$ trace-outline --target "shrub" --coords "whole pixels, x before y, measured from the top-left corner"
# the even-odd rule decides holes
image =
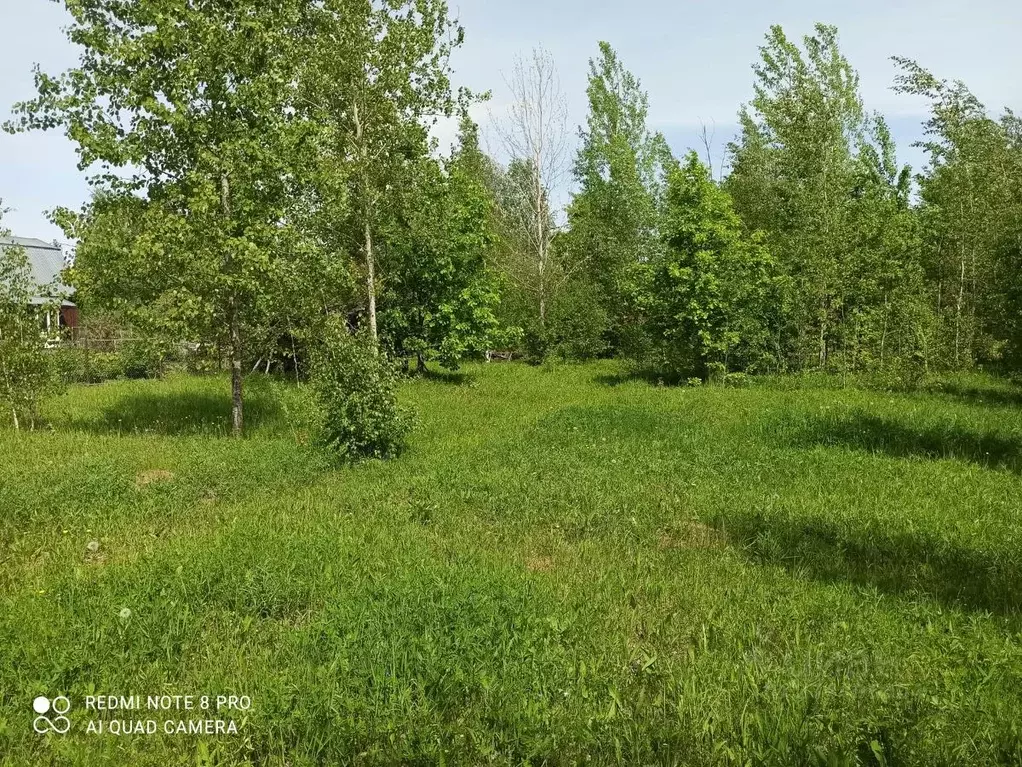
[[[140,379],[161,377],[164,373],[168,364],[175,360],[175,350],[173,344],[162,339],[140,338],[125,343],[120,350],[123,372],[126,377]]]
[[[22,422],[34,428],[39,400],[54,386],[52,366],[46,354],[45,341],[41,328],[41,317],[35,310],[26,308],[39,289],[34,280],[27,256],[19,246],[0,246],[0,412],[5,420],[8,413],[15,428],[21,428]],[[50,311],[54,307],[46,306],[41,311]]]
[[[125,373],[120,356],[112,352],[92,352],[79,347],[63,346],[50,351],[53,366],[57,377],[64,383],[98,383],[120,377]]]
[[[59,347],[51,351],[52,366],[56,376],[65,383],[76,383],[85,382],[87,372],[85,355],[80,349],[69,347]]]
[[[611,324],[609,313],[602,305],[600,295],[593,285],[580,281],[573,281],[563,288],[554,303],[550,319],[549,339],[550,351],[565,360],[587,360],[606,356],[609,351],[607,337]]]
[[[726,373],[723,378],[722,382],[724,386],[735,388],[743,388],[751,385],[752,380],[750,376],[743,372],[735,372],[733,373]]]
[[[707,371],[706,379],[708,383],[718,385],[723,384],[727,375],[727,368],[723,363],[717,362],[711,362],[705,366]]]
[[[341,461],[352,461],[364,458],[388,458],[400,452],[414,420],[412,413],[397,404],[396,392],[399,376],[396,364],[381,351],[366,331],[352,335],[342,321],[328,323],[322,340],[312,359],[311,380],[321,402],[320,442],[337,454]]]

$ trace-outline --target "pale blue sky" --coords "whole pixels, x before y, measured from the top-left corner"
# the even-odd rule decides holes
[[[573,126],[584,120],[587,61],[602,38],[610,41],[650,94],[652,126],[664,132],[677,153],[699,145],[699,123],[716,124],[716,153],[734,135],[737,107],[751,96],[751,66],[769,24],[780,23],[792,37],[809,32],[816,20],[838,25],[845,53],[860,73],[866,107],[886,114],[900,146],[900,158],[918,167],[923,158],[908,145],[919,137],[926,104],[890,92],[895,70],[888,58],[892,53],[914,58],[941,77],[963,80],[995,112],[1008,105],[1022,111],[1022,3],[1017,0],[845,0],[735,0],[731,2],[648,0],[614,3],[591,0],[456,0],[450,4],[467,29],[466,43],[453,60],[457,84],[494,92],[493,107],[498,113],[507,96],[501,75],[510,69],[515,55],[541,44],[554,56]],[[0,132],[0,198],[13,209],[4,223],[21,236],[61,237],[60,231],[46,220],[45,211],[59,205],[76,207],[88,198],[88,189],[71,146],[59,133],[9,136]],[[54,74],[74,64],[77,56],[60,31],[67,19],[62,4],[44,0],[0,0],[0,118],[6,118],[11,103],[33,95],[31,67],[35,61]]]

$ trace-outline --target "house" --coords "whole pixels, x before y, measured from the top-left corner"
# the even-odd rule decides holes
[[[78,307],[70,300],[74,292],[72,288],[63,283],[60,272],[66,267],[63,252],[60,246],[32,238],[10,237],[0,237],[0,248],[11,247],[20,247],[27,256],[34,280],[40,287],[39,295],[33,297],[29,303],[36,306],[53,305],[52,309],[46,312],[44,319],[46,331],[53,337],[59,329],[68,329],[74,332],[78,326]]]

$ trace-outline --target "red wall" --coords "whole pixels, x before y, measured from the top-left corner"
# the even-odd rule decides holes
[[[69,307],[61,307],[60,312],[60,323],[62,327],[66,327],[73,330],[78,327],[79,315],[79,309],[73,305]]]

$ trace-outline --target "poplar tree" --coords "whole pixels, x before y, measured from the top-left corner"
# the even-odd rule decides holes
[[[915,62],[904,58],[894,57],[901,70],[895,90],[928,98],[932,110],[925,124],[926,138],[919,145],[928,153],[929,165],[920,177],[920,213],[923,229],[924,258],[933,293],[931,300],[943,328],[945,355],[952,367],[966,367],[977,361],[990,360],[998,356],[998,346],[1008,337],[1017,338],[1012,318],[1018,314],[1017,259],[1011,256],[1022,248],[1022,158],[1015,119],[1009,111],[1001,122],[994,119],[963,83],[941,81]]]
[[[729,146],[733,169],[726,182],[738,212],[750,230],[765,231],[769,248],[792,284],[791,309],[782,338],[783,356],[797,369],[838,365],[844,369],[858,363],[864,338],[875,344],[876,326],[888,323],[896,285],[912,269],[913,255],[910,238],[903,237],[906,220],[895,212],[906,209],[908,172],[897,167],[890,137],[882,120],[867,113],[859,95],[859,76],[841,53],[836,28],[821,24],[797,46],[777,25],[770,30],[756,66],[755,97],[740,113],[741,135]],[[877,267],[885,274],[881,285],[871,282]]]
[[[602,306],[613,319],[612,337],[620,335],[637,267],[644,260],[654,257],[659,247],[659,214],[663,200],[664,174],[673,162],[662,134],[651,132],[647,126],[648,98],[637,78],[626,70],[609,42],[599,42],[599,58],[591,59],[587,92],[589,107],[586,125],[578,130],[581,142],[573,168],[573,176],[579,188],[567,210],[570,228],[565,244],[573,263],[582,264],[586,278],[597,286]]]
[[[377,305],[381,282],[387,276],[378,274],[380,232],[389,195],[404,184],[412,184],[422,159],[430,153],[429,129],[439,117],[450,117],[458,103],[450,82],[449,55],[463,43],[464,30],[450,17],[447,4],[441,0],[326,0],[314,4],[302,54],[304,61],[300,82],[300,110],[320,127],[318,146],[325,173],[320,175],[317,190],[319,214],[331,223],[324,235],[327,245],[336,252],[357,254],[364,281],[364,311],[372,338],[378,338]],[[344,180],[342,184],[330,169],[343,169]],[[339,205],[345,214],[337,215]]]
[[[276,261],[294,250],[288,207],[303,126],[293,100],[297,68],[296,45],[308,3],[299,0],[275,2],[207,0],[191,3],[168,0],[126,3],[119,0],[66,0],[72,22],[66,33],[79,50],[79,66],[55,77],[36,69],[37,98],[15,105],[12,129],[62,129],[76,146],[81,168],[97,170],[92,180],[135,209],[145,236],[129,238],[120,252],[122,259],[103,268],[124,270],[124,281],[140,289],[126,301],[170,306],[191,335],[226,348],[231,367],[232,431],[237,437],[243,430],[242,371],[248,328],[260,321],[272,296]],[[79,268],[89,269],[87,255]]]

